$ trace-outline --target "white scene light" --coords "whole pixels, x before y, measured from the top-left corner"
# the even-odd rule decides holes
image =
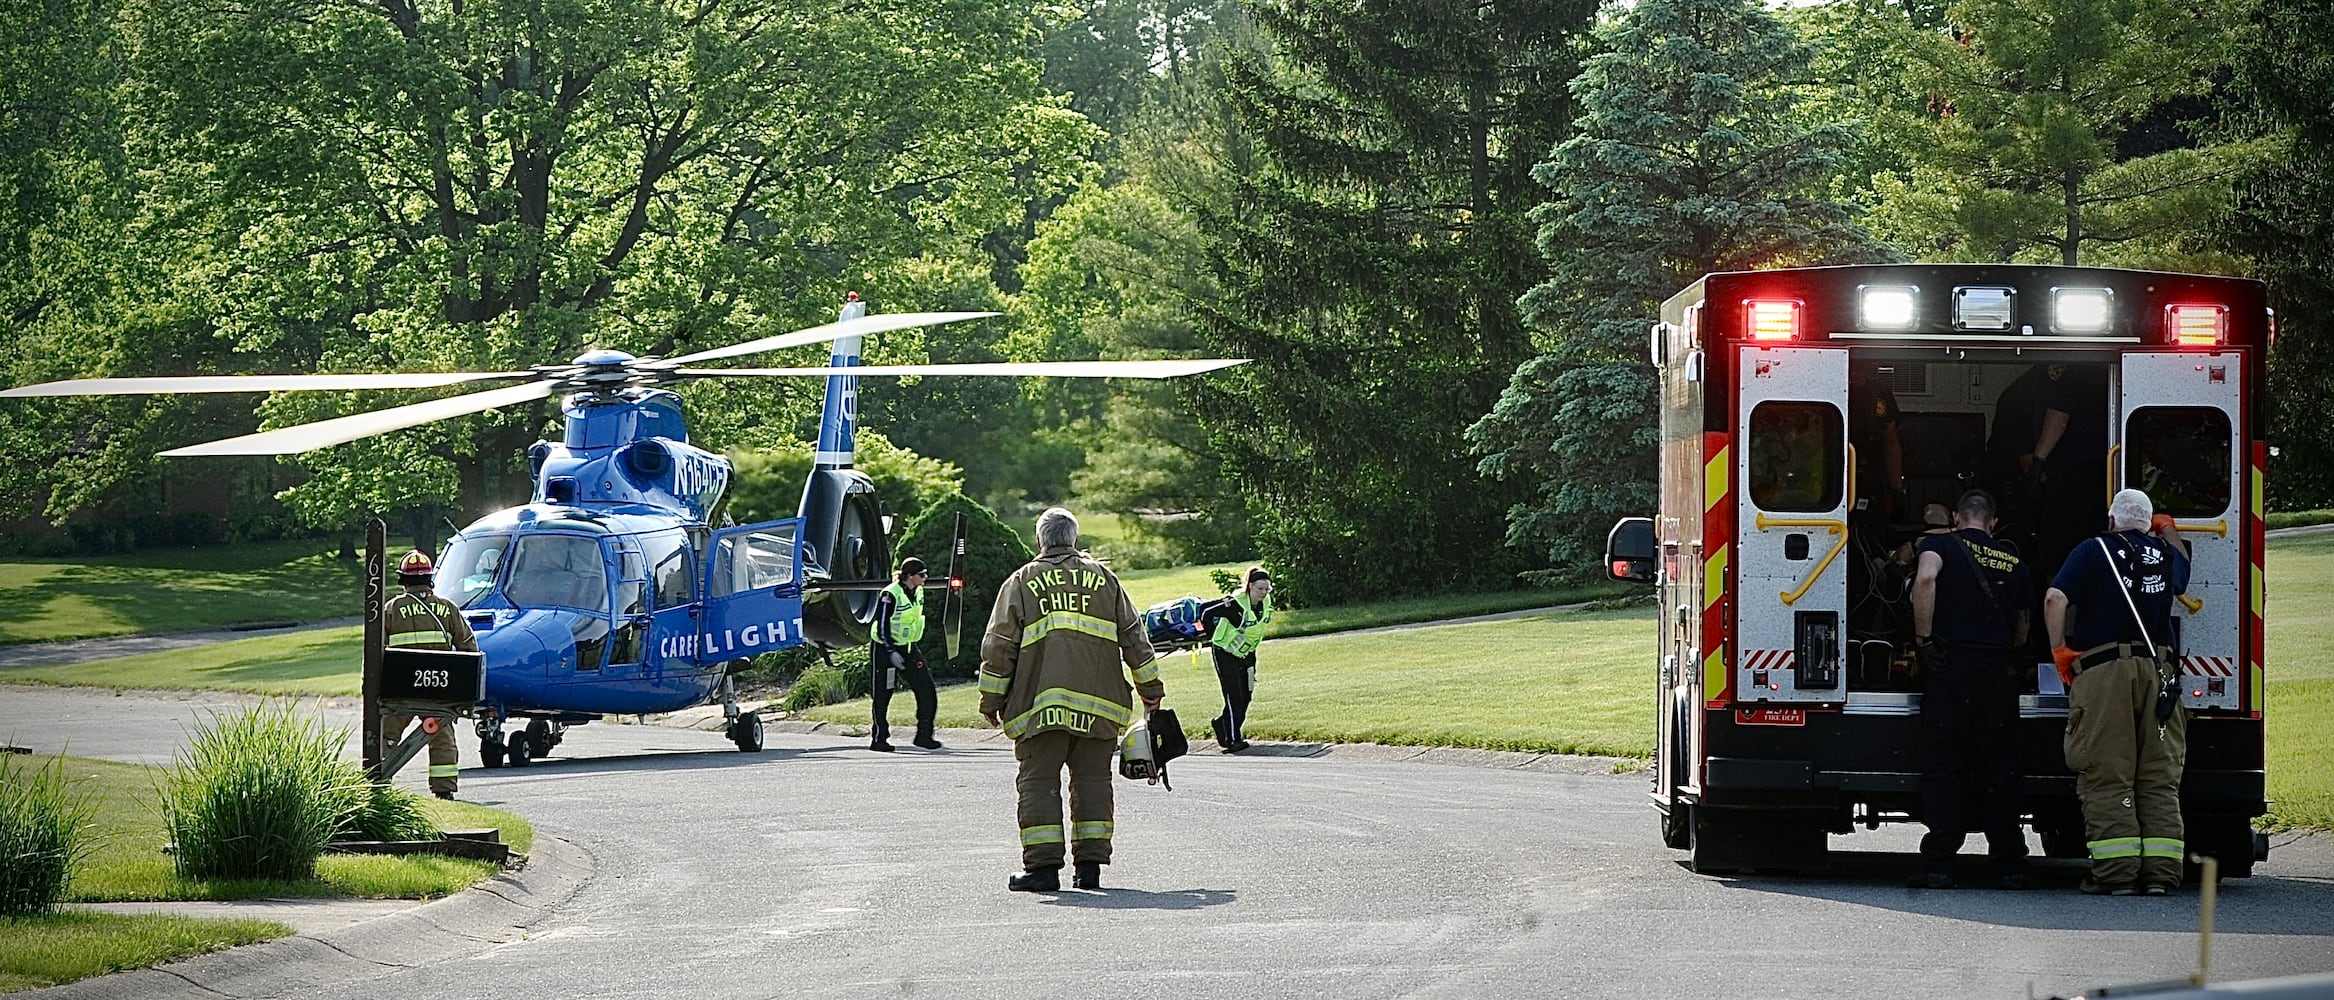
[[[1915,289],[1907,286],[1866,286],[1861,291],[1861,323],[1864,329],[1902,330],[1912,328],[1916,316]]]
[[[2069,288],[2054,290],[2054,331],[2062,333],[2098,333],[2107,330],[2111,316],[2111,293],[2108,289]]]

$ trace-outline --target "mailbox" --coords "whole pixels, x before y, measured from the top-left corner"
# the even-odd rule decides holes
[[[473,652],[384,648],[378,692],[384,713],[450,716],[465,715],[485,697],[483,654]]]

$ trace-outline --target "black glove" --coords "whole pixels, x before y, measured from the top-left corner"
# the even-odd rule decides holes
[[[2046,460],[2039,456],[2035,456],[2027,467],[2024,474],[2024,486],[2031,491],[2041,490],[2048,478]]]
[[[1913,651],[1917,662],[1923,671],[1933,674],[1942,671],[1945,663],[1945,648],[1933,635],[1926,637],[1916,637],[1913,644]]]

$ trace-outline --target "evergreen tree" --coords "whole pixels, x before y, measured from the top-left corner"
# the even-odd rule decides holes
[[[2334,438],[2325,431],[2334,424],[2334,394],[2326,390],[2334,378],[2334,213],[2334,107],[2326,97],[2334,92],[2334,10],[2319,0],[2263,0],[2240,58],[2236,88],[2252,110],[2258,129],[2280,145],[2279,154],[2264,159],[2239,188],[2239,200],[2225,233],[2227,246],[2254,258],[2256,276],[2266,279],[2280,326],[2270,358],[2270,441],[2281,449],[2268,482],[2270,503],[2276,510],[2334,507]]]
[[[1812,54],[1788,27],[1753,0],[1645,0],[1596,31],[1597,50],[1571,88],[1581,108],[1574,134],[1533,171],[1554,194],[1535,214],[1550,276],[1522,298],[1522,309],[1551,348],[1518,367],[1496,406],[1468,431],[1488,476],[1530,486],[1530,498],[1509,510],[1509,543],[1546,552],[1561,577],[1593,563],[1595,547],[1615,517],[1652,510],[1657,438],[1655,380],[1644,355],[1648,329],[1662,300],[1707,272],[1862,259],[1874,252],[1849,221],[1849,209],[1820,194],[1847,133],[1837,126],[1810,126],[1798,112],[1797,83]]]
[[[2257,144],[2203,142],[2213,107],[2204,97],[2225,73],[2246,0],[1962,0],[1947,7],[1944,28],[1924,28],[1909,18],[1882,13],[1862,23],[1913,59],[1902,89],[1928,96],[1919,108],[1877,118],[1909,165],[1873,177],[1878,204],[1868,222],[1879,235],[1917,259],[2089,264],[2227,270],[2233,262],[2211,253],[2201,234],[2229,201],[2230,182],[2243,165],[2267,151]]]
[[[1318,602],[1511,581],[1520,560],[1497,544],[1504,492],[1472,469],[1460,430],[1487,406],[1529,342],[1514,301],[1533,279],[1525,215],[1537,197],[1528,171],[1561,136],[1571,111],[1563,86],[1575,70],[1575,38],[1595,9],[1590,0],[1263,0],[1249,8],[1281,62],[1250,58],[1232,67],[1225,95],[1238,131],[1255,145],[1225,151],[1233,162],[1253,153],[1257,165],[1201,210],[1201,225],[1220,298],[1204,309],[1203,331],[1213,349],[1255,362],[1199,384],[1193,395],[1225,462],[1224,474],[1250,501],[1263,557],[1295,598]]]

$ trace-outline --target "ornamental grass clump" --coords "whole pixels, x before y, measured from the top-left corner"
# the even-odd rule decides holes
[[[363,807],[353,814],[335,839],[382,841],[411,841],[436,839],[440,833],[427,815],[420,798],[409,790],[387,785],[369,785]]]
[[[347,734],[296,715],[289,704],[275,704],[219,716],[197,734],[160,781],[158,791],[179,874],[189,879],[262,879],[305,880],[314,877],[316,861],[329,842],[367,808],[372,788],[356,765],[343,757]]]
[[[38,764],[18,761],[14,755],[0,756],[0,917],[44,913],[62,899],[68,887],[74,865],[90,850],[89,824],[96,807],[93,798],[73,794],[64,775],[62,755]]]

